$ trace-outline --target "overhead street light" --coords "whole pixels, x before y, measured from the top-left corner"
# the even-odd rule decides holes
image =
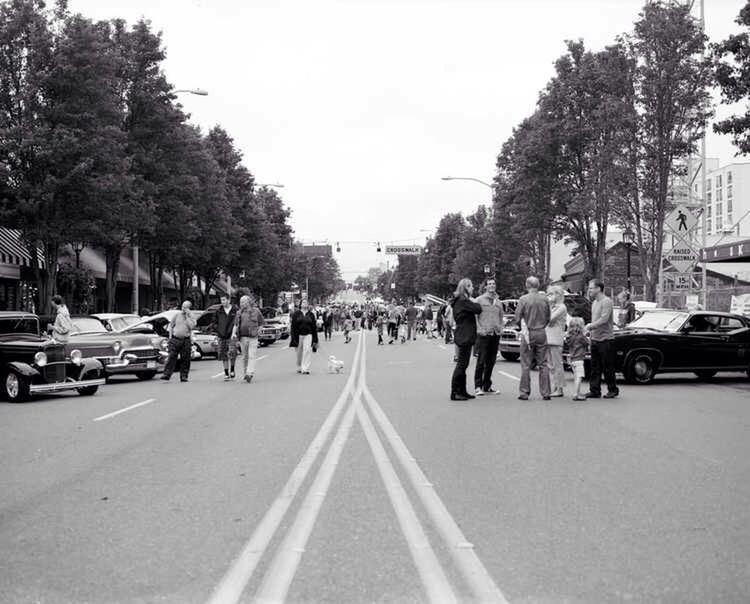
[[[172,93],[175,94],[184,93],[191,94],[199,96],[208,96],[208,92],[202,89],[197,88],[195,89],[183,89],[173,90]]]
[[[257,182],[255,186],[261,188],[265,187],[280,188],[285,188],[285,184],[275,183],[261,183],[263,184],[258,183]]]
[[[491,189],[494,189],[493,185],[487,182],[477,178],[471,177],[441,177],[441,180],[446,181],[460,180],[467,181],[471,181],[479,183]]]

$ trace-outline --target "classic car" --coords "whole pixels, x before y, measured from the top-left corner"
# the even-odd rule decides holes
[[[115,313],[99,313],[90,315],[100,321],[108,331],[120,331],[131,325],[132,325],[141,321],[141,317],[135,314]]]
[[[103,368],[100,362],[94,358],[85,358],[80,349],[74,348],[68,352],[65,344],[42,336],[38,316],[29,313],[0,311],[0,363],[2,370],[0,377],[0,389],[5,399],[11,402],[21,402],[29,399],[32,395],[69,390],[75,390],[81,395],[89,396],[95,394],[100,386],[105,383]]]
[[[686,312],[671,310],[650,310],[623,329],[616,331],[613,344],[615,353],[616,369],[624,375],[626,381],[641,384],[650,383],[658,373],[692,372],[703,380],[712,379],[719,371],[736,372],[746,372],[750,378],[750,319],[729,313],[709,311]]]
[[[280,339],[287,339],[290,335],[290,317],[289,313],[283,313],[272,307],[264,307],[261,311],[265,319],[265,324],[270,325],[279,326],[281,329]]]
[[[520,326],[515,325],[514,320],[512,319],[507,322],[501,333],[499,345],[499,351],[502,357],[507,360],[514,361],[518,360],[520,356],[521,333]],[[576,294],[565,294],[564,300],[568,313],[568,318],[573,317],[581,317],[587,324],[591,319],[591,302],[584,296]]]
[[[260,329],[258,337],[258,342],[260,346],[267,346],[281,339],[282,330],[281,326],[272,324],[268,325],[264,324]]]
[[[122,335],[131,334],[140,334],[156,336],[165,341],[159,345],[163,346],[166,358],[166,351],[168,347],[168,336],[169,338],[168,326],[174,316],[180,312],[179,310],[168,310],[146,317],[142,317],[140,321],[129,326],[117,333]],[[193,341],[191,352],[191,357],[194,361],[203,357]],[[191,311],[192,315],[200,318],[203,311]]]

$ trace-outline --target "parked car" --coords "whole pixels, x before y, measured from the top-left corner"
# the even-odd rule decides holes
[[[197,353],[204,357],[211,356],[218,357],[218,339],[213,329],[216,319],[216,313],[220,306],[219,304],[209,306],[205,311],[194,311],[194,314],[197,318],[196,328],[193,332],[193,340]]]
[[[100,321],[108,331],[120,331],[131,325],[132,325],[141,321],[141,317],[135,314],[115,313],[99,313],[90,315]]]
[[[22,402],[34,395],[75,389],[80,395],[89,396],[95,394],[100,386],[105,383],[104,372],[101,363],[93,357],[86,358],[80,348],[72,348],[68,351],[66,345],[44,336],[41,332],[39,318],[35,315],[26,312],[0,312],[0,365],[2,372],[0,376],[0,389],[4,398],[11,402]]]
[[[92,357],[98,359],[103,366],[106,378],[116,375],[133,374],[140,380],[151,380],[158,372],[163,371],[167,355],[167,342],[165,338],[150,334],[126,333],[119,331],[109,331],[99,319],[92,316],[82,316],[72,315],[71,319],[72,325],[68,347],[80,348],[85,358]],[[50,323],[50,315],[45,315],[45,322]]]
[[[272,307],[264,307],[261,311],[264,317],[266,325],[277,326],[281,327],[280,339],[285,339],[290,336],[291,326],[290,314],[280,312],[279,310]]]
[[[264,324],[260,329],[258,337],[259,346],[267,346],[274,343],[281,338],[282,329],[280,326],[272,324],[268,325]]]
[[[174,316],[181,311],[177,310],[168,310],[146,317],[142,317],[140,322],[131,325],[118,333],[121,334],[130,334],[137,333],[158,336],[163,339],[168,340],[169,336],[168,330],[168,326]],[[191,358],[196,361],[202,357],[194,342],[191,349]],[[166,342],[163,346],[166,352],[167,345]],[[201,311],[191,311],[192,313]]]
[[[691,372],[704,380],[712,379],[719,371],[745,372],[750,379],[750,319],[730,313],[707,311],[688,312],[669,310],[650,310],[626,327],[616,332],[613,345],[615,351],[616,369],[624,375],[626,381],[641,384],[651,383],[657,373]]]

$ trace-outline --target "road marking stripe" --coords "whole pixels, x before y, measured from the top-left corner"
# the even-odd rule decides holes
[[[315,524],[320,510],[329,490],[331,482],[352,427],[355,413],[355,404],[350,404],[339,427],[331,445],[306,496],[303,501],[293,524],[279,548],[263,580],[254,602],[267,604],[284,602]],[[361,396],[359,388],[356,396]]]
[[[426,591],[430,602],[443,602],[448,603],[457,602],[456,596],[425,534],[414,509],[375,429],[359,398],[355,402],[357,417],[366,437],[395,512]]]
[[[378,424],[412,483],[426,510],[448,547],[449,551],[475,596],[477,602],[492,602],[498,604],[507,604],[507,601],[494,581],[475,553],[473,546],[466,538],[399,435],[368,388],[366,378],[363,372],[361,378],[364,396],[371,413]]]
[[[94,422],[100,421],[111,418],[136,408],[147,405],[156,401],[156,399],[151,398],[122,409],[93,419]]]
[[[339,418],[352,390],[358,368],[363,339],[360,335],[349,377],[337,401],[289,479],[238,556],[220,582],[209,600],[211,604],[234,603],[238,601],[277,529],[323,447]]]
[[[518,377],[514,375],[498,369],[498,373],[504,376],[514,380],[516,381],[520,381],[520,377]]]
[[[216,374],[212,376],[211,375],[211,379],[215,379],[217,378],[225,375],[223,371],[221,372]],[[266,354],[256,359],[256,362],[264,359],[268,357],[270,355]]]
[[[445,345],[441,344],[438,345],[441,349],[445,350],[447,349]]]

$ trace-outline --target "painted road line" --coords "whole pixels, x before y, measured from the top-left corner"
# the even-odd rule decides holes
[[[520,381],[520,377],[518,377],[514,375],[498,369],[498,373],[504,376],[514,380],[516,381]]]
[[[508,604],[506,599],[474,551],[474,546],[468,541],[412,455],[372,394],[366,384],[364,373],[361,379],[365,381],[363,391],[365,399],[373,417],[388,441],[396,456],[404,469],[429,516],[448,547],[450,553],[472,591],[475,601],[483,603]]]
[[[224,375],[225,375],[223,371],[219,373],[210,377],[213,379],[215,379]]]
[[[420,523],[416,513],[401,482],[369,417],[364,409],[360,398],[355,401],[357,417],[365,435],[402,530],[430,602],[437,603],[455,603],[457,599]]]
[[[439,344],[438,347],[444,350],[447,350],[446,346],[442,344]]]
[[[288,509],[333,430],[345,406],[353,387],[359,363],[363,340],[360,336],[355,353],[350,375],[337,401],[289,479],[238,556],[220,582],[209,600],[211,604],[235,603],[240,599],[244,590]]]
[[[212,376],[211,375],[211,379],[215,379],[225,375],[223,371],[221,372],[216,374]],[[256,362],[264,359],[268,357],[269,355],[270,354],[266,354],[256,359]]]
[[[328,451],[287,535],[278,550],[253,601],[261,604],[277,604],[285,601],[290,587],[300,563],[320,510],[329,490],[331,482],[352,427],[355,414],[355,404],[350,404]],[[354,400],[362,394],[359,386]]]
[[[91,421],[100,421],[111,418],[136,408],[144,406],[152,403],[157,400],[152,398],[135,404],[130,406],[108,414],[95,418]]]

